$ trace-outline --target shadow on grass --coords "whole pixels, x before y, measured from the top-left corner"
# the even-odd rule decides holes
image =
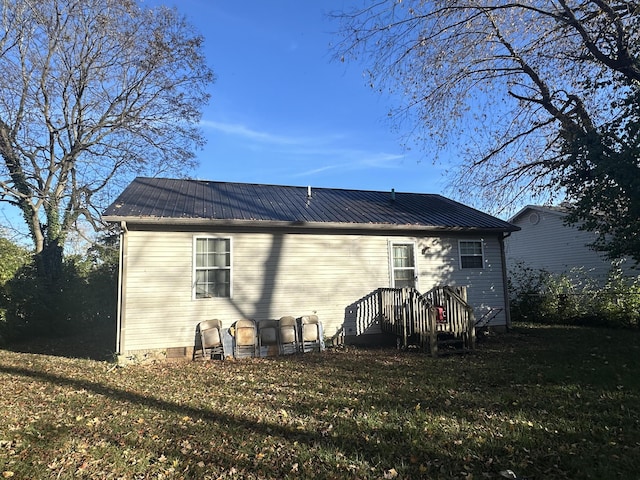
[[[20,366],[0,366],[2,373],[41,382],[113,400],[121,408],[123,402],[156,412],[162,428],[150,421],[131,427],[131,435],[102,429],[99,438],[124,450],[146,449],[148,457],[165,456],[195,465],[203,460],[225,470],[245,470],[271,478],[304,477],[290,470],[307,456],[317,478],[381,478],[381,470],[401,465],[406,478],[466,478],[467,468],[478,478],[496,478],[499,469],[513,468],[535,478],[611,478],[622,472],[634,472],[631,458],[640,458],[637,419],[638,375],[637,342],[616,332],[554,327],[520,329],[508,335],[487,339],[475,355],[434,359],[418,353],[367,349],[233,362],[178,366],[167,370],[137,369],[150,393],[129,391],[121,386]],[[232,388],[226,394],[264,409],[249,412],[209,402],[206,395],[219,395],[222,388]],[[44,435],[32,440],[46,448],[56,435],[78,435],[83,432],[65,427],[56,430],[43,424]],[[277,464],[260,463],[261,447],[267,442],[287,452],[278,457]],[[163,377],[161,371],[182,383],[184,376],[197,383],[188,392]],[[307,424],[280,423],[274,415],[281,410]],[[351,464],[378,467],[377,472],[339,470]],[[169,396],[161,399],[153,383],[157,375],[159,384],[170,385]],[[224,379],[215,378],[215,369],[222,370]],[[186,417],[194,420],[190,426],[180,424]],[[183,447],[186,440],[194,449]]]
[[[245,470],[253,474],[260,473],[271,478],[287,478],[298,458],[292,456],[290,464],[260,465],[256,461],[257,450],[265,439],[278,438],[293,445],[304,444],[311,450],[324,450],[329,456],[338,455],[334,460],[365,457],[384,462],[390,466],[399,460],[394,453],[405,449],[401,443],[388,444],[371,442],[354,424],[350,434],[330,435],[321,431],[302,430],[293,425],[284,425],[269,421],[258,421],[240,414],[236,415],[212,410],[205,407],[199,408],[140,394],[90,381],[75,379],[27,368],[0,365],[0,373],[28,378],[37,381],[69,388],[73,391],[86,391],[115,401],[128,403],[157,411],[164,416],[168,413],[182,419],[188,418],[196,423],[201,422],[211,427],[199,427],[205,431],[205,440],[215,439],[221,429],[236,436],[234,441],[227,443],[227,449],[213,449],[206,459],[208,463],[214,462],[217,466],[230,471]],[[176,439],[185,438],[185,428],[177,422],[164,429],[159,445],[163,445],[163,456],[188,462],[202,461],[203,457],[187,450]],[[54,428],[48,424],[39,426],[39,434],[32,441],[46,448],[62,435],[78,435],[79,431],[68,428]],[[112,435],[103,431],[101,438],[120,448],[140,448],[138,435]],[[434,444],[421,446],[421,455],[425,458],[444,458],[449,455]],[[380,438],[398,437],[397,426],[392,424],[378,430]],[[146,438],[157,437],[154,426],[146,422],[137,433]],[[315,472],[314,478],[336,478],[335,465],[326,465],[327,472]],[[324,403],[311,406],[309,411],[325,408]]]

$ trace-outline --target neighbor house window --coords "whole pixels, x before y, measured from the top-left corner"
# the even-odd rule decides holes
[[[484,263],[483,252],[483,244],[481,240],[467,240],[463,241],[459,241],[460,262],[461,268],[483,268]]]
[[[232,277],[231,259],[232,255],[231,248],[231,238],[226,238],[196,237],[194,241],[194,297],[197,299],[201,298],[224,297],[231,297]]]
[[[416,287],[416,274],[414,248],[414,244],[394,244],[396,243],[390,245],[391,255],[391,265],[393,284],[393,288]]]

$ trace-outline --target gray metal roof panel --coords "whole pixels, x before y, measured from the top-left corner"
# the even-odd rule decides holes
[[[515,231],[519,227],[439,195],[395,192],[395,201],[389,192],[320,188],[311,188],[311,197],[307,198],[307,187],[303,187],[138,177],[120,195],[106,210],[103,215],[109,220],[137,218],[219,220],[241,220],[304,223],[325,223],[353,225],[372,224],[404,226]]]

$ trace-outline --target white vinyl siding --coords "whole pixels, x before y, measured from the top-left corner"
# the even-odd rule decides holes
[[[389,285],[387,238],[376,236],[249,233],[221,232],[215,236],[232,238],[233,260],[233,298],[216,297],[193,302],[193,236],[206,236],[207,233],[134,231],[131,227],[127,237],[128,247],[126,283],[125,322],[123,336],[124,351],[189,346],[193,344],[197,322],[210,318],[220,318],[226,328],[240,318],[267,319],[290,315],[297,317],[317,313],[322,321],[326,335],[332,336],[342,327],[347,307],[376,288]]]
[[[484,238],[485,269],[457,269],[459,237],[426,237],[319,233],[215,232],[164,232],[135,230],[135,226],[129,225],[129,231],[125,236],[127,244],[126,271],[124,283],[125,298],[122,331],[122,352],[192,346],[197,322],[218,317],[226,328],[240,318],[267,319],[290,315],[297,317],[316,313],[323,323],[325,335],[330,337],[339,332],[349,335],[380,332],[379,325],[363,325],[357,322],[366,313],[358,310],[360,301],[377,289],[391,284],[389,244],[414,244],[415,270],[419,277],[420,290],[424,292],[437,285],[467,285],[470,303],[480,309],[503,303],[498,237]],[[231,238],[232,297],[215,297],[194,301],[194,238]]]
[[[479,239],[483,245],[483,257],[484,265],[482,269],[460,269],[459,241],[478,240],[477,238],[446,237],[423,239],[418,242],[418,255],[421,291],[425,292],[434,286],[447,285],[467,287],[468,301],[474,308],[475,317],[479,318],[490,309],[501,308],[502,310],[491,323],[493,326],[506,325],[504,297],[504,288],[501,258],[500,244],[497,236],[489,236]]]
[[[602,254],[588,247],[595,239],[595,233],[580,230],[576,227],[563,224],[566,214],[543,208],[536,209],[528,208],[511,221],[516,225],[521,227],[521,231],[514,232],[505,241],[506,246],[507,266],[511,272],[515,271],[519,263],[536,270],[543,270],[557,274],[565,274],[581,278],[588,275],[595,280],[604,283],[613,263]],[[624,262],[622,266],[625,274],[635,277],[640,272],[636,269],[630,268],[634,262]]]

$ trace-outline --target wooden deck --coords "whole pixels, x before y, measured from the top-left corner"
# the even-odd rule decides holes
[[[415,344],[428,351],[433,356],[437,356],[439,352],[446,348],[448,352],[463,352],[475,349],[475,323],[473,309],[467,302],[466,287],[440,286],[422,294],[415,289],[409,288],[398,289],[390,288],[379,288],[376,293],[379,320],[383,331],[395,334],[403,347]]]

